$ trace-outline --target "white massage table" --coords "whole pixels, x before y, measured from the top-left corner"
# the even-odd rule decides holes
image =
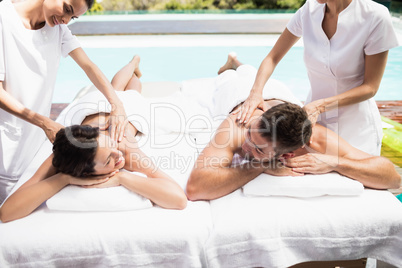
[[[388,191],[365,190],[361,196],[326,196],[310,198],[280,197],[245,197],[241,189],[227,196],[211,202],[201,201],[188,203],[188,207],[183,211],[167,210],[156,207],[142,210],[115,212],[70,212],[52,211],[44,204],[27,217],[8,223],[0,223],[0,267],[271,267],[286,267],[305,262],[316,261],[353,260],[370,257],[385,261],[398,267],[402,266],[402,204]],[[171,159],[172,152],[187,159],[186,165],[175,163],[165,169],[183,188],[198,153],[209,139],[213,133],[202,133],[182,134],[178,133],[155,137],[162,142],[182,135],[181,141],[167,149],[148,148],[144,151],[153,157]],[[51,151],[50,143],[45,142],[19,183],[18,187],[31,176]],[[199,149],[188,142],[195,139]]]

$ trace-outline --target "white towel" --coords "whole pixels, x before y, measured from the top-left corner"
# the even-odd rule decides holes
[[[281,196],[304,197],[313,197],[327,195],[359,195],[363,193],[364,189],[363,184],[358,181],[351,179],[334,172],[334,173],[312,175],[310,174],[298,177],[286,176],[274,176],[266,174],[262,174],[242,187],[245,195],[252,196]]]
[[[153,206],[150,200],[121,186],[105,188],[85,188],[73,185],[69,185],[63,189],[46,201],[47,207],[52,210],[75,211],[119,211],[145,209]],[[138,175],[146,177],[145,175],[134,172]]]
[[[123,103],[128,119],[140,132],[146,135],[163,135],[171,133],[190,133],[195,130],[207,128],[209,124],[206,124],[203,116],[205,112],[199,104],[193,99],[186,98],[180,91],[170,96],[161,98],[145,98],[136,91],[132,90],[126,91],[117,91],[116,94]],[[93,91],[72,102],[58,117],[57,121],[63,125],[68,126],[82,123],[86,116],[98,113],[110,113],[111,107],[104,95],[98,91]]]

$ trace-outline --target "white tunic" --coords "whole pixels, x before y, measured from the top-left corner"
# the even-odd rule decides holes
[[[71,51],[79,47],[78,40],[71,33],[66,25],[51,27],[46,24],[41,30],[30,30],[26,29],[10,0],[3,0],[0,4],[0,78],[6,91],[28,108],[42,115],[49,116],[52,98],[60,56],[66,57]],[[42,129],[12,115],[4,110],[0,109],[0,178],[14,180],[18,179],[33,158],[39,147],[46,137]]]
[[[311,90],[306,103],[340,94],[362,84],[364,77],[364,56],[377,54],[398,46],[398,43],[387,8],[370,0],[352,0],[348,7],[339,14],[336,32],[329,41],[321,26],[324,17],[326,5],[320,4],[314,0],[309,0],[295,14],[287,26],[288,30],[297,37],[303,36],[304,46],[304,59],[311,86]],[[374,99],[372,98],[360,103],[336,109],[321,115],[319,122],[337,133],[352,145],[364,151],[374,155],[380,155],[382,132],[380,115]]]

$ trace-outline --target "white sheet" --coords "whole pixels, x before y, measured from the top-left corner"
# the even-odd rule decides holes
[[[245,197],[239,189],[237,191],[227,196],[211,202],[212,217],[214,227],[205,247],[207,261],[210,267],[287,267],[302,262],[312,261],[351,260],[366,257],[376,258],[397,266],[402,265],[402,205],[389,191],[365,190],[361,196],[338,197],[326,196],[311,198],[267,197]]]
[[[146,210],[111,212],[77,212],[51,211],[44,204],[30,215],[22,219],[7,223],[0,223],[0,267],[47,267],[51,266],[64,267],[110,267],[114,266],[131,267],[206,267],[203,247],[212,227],[212,223],[209,206],[209,202],[189,202],[187,208],[181,211],[162,209],[156,206]],[[159,135],[153,138],[149,137],[147,145],[142,148],[144,152],[149,153],[152,158],[158,160],[164,170],[184,188],[196,156],[196,149],[187,141],[192,139],[187,135]],[[30,178],[37,168],[51,152],[51,144],[47,142],[42,147],[18,184],[17,187]],[[175,159],[186,159],[187,163],[180,163]],[[174,155],[173,161],[168,161]]]
[[[387,191],[365,190],[361,196],[349,197],[327,196],[311,198],[271,197],[245,197],[240,190],[213,202],[190,202],[184,211],[165,210],[155,207],[146,210],[117,212],[98,212],[86,213],[49,211],[44,204],[28,217],[9,223],[0,223],[0,267],[46,267],[50,266],[67,267],[108,267],[112,266],[159,267],[286,267],[300,262],[373,257],[399,266],[402,262],[402,204]],[[143,150],[149,155],[184,188],[195,158],[213,134],[195,130],[189,134],[160,135],[144,139]],[[50,143],[46,143],[18,184],[20,185],[29,178],[51,151]]]

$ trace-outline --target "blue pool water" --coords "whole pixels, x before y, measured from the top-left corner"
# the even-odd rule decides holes
[[[133,55],[137,54],[141,56],[141,68],[143,75],[142,82],[157,81],[181,81],[189,79],[215,76],[218,69],[226,60],[229,52],[236,51],[240,62],[251,64],[257,68],[272,47],[172,47],[130,48],[85,48],[86,53],[100,68],[110,80],[117,71],[131,59]],[[285,83],[299,99],[305,100],[309,90],[309,83],[303,61],[303,47],[293,47],[280,63],[272,76]],[[61,61],[57,79],[53,102],[58,103],[64,103],[71,102],[80,89],[91,84],[85,74],[69,56]],[[402,100],[401,90],[402,84],[402,46],[389,51],[388,62],[380,88],[374,99],[378,100]]]

